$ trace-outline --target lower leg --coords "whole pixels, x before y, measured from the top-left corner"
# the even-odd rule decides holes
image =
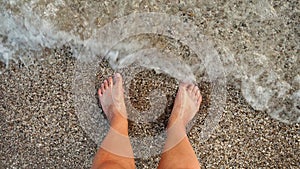
[[[111,122],[111,126],[109,131],[102,143],[94,159],[92,168],[109,168],[114,169],[114,168],[118,169],[122,168],[126,169],[135,168],[135,166],[132,149],[128,135],[128,126],[127,121],[126,119],[122,119],[116,120],[114,118],[115,122]]]
[[[198,161],[194,151],[187,137],[185,128],[188,122],[193,118],[195,114],[198,110],[202,99],[198,87],[193,85],[181,84],[178,91],[175,102],[170,119],[168,124],[167,131],[167,138],[162,156],[161,155],[161,160],[158,168],[164,169],[173,168],[171,169],[178,168],[200,168],[200,165]]]
[[[169,131],[168,130],[166,145],[159,164],[159,169],[171,169],[182,168],[189,169],[187,168],[193,169],[200,168],[200,166],[198,160],[192,147],[185,133],[185,126],[183,125],[177,124],[179,125],[175,127]],[[178,143],[174,143],[177,144],[173,147],[174,142],[180,142]],[[174,138],[174,135],[178,135],[176,136]],[[180,140],[177,138],[181,138]]]

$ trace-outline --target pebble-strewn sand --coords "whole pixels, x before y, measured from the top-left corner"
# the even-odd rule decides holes
[[[0,75],[0,169],[5,168],[89,168],[98,147],[80,125],[76,115],[73,100],[72,84],[74,79],[75,60],[69,52],[68,48],[64,47],[60,49],[44,49],[43,59],[35,59],[35,63],[27,68],[22,65],[11,64],[9,68]],[[296,56],[300,56],[298,50],[299,42],[299,27],[299,1],[273,1],[269,3],[275,11],[284,20],[280,21],[269,19],[274,13],[257,10],[253,13],[252,9],[248,11],[247,4],[237,1],[228,4],[223,1],[213,2],[200,2],[196,5],[198,12],[190,3],[178,5],[156,3],[152,6],[148,3],[140,3],[140,6],[130,8],[125,14],[135,11],[145,11],[166,12],[170,14],[182,14],[182,17],[194,22],[204,34],[212,37],[221,56],[225,56],[224,51],[220,50],[223,42],[234,55],[243,54],[254,50],[268,56],[275,64],[274,70],[281,73],[285,80],[290,80],[294,78],[299,68],[295,67],[297,60],[293,63],[289,62]],[[264,112],[255,111],[245,100],[239,87],[240,81],[231,78],[236,70],[233,70],[228,78],[227,93],[227,100],[223,116],[219,126],[209,140],[203,143],[198,143],[200,125],[195,125],[188,134],[190,140],[203,168],[300,168],[300,124],[289,125],[276,121]],[[151,71],[138,74],[131,89],[132,104],[142,110],[149,106],[147,101],[139,101],[137,97],[143,97],[154,88],[163,87],[168,96],[169,102],[167,112],[170,110],[177,87],[175,80],[163,75],[158,75]],[[158,125],[153,128],[143,124],[130,123],[130,136],[145,135],[163,125]],[[200,84],[204,100],[199,117],[198,124],[202,124],[207,108],[210,88],[209,84]],[[136,159],[137,169],[156,168],[159,161],[159,156],[155,156],[148,159]],[[103,64],[95,75],[100,75],[96,79],[95,89],[103,78],[109,76],[112,71],[107,65]],[[109,12],[97,24],[102,25],[116,16]],[[102,3],[99,8],[118,8],[111,3]],[[79,9],[82,4],[76,0],[72,8]],[[231,62],[227,65],[223,58],[225,68],[230,71]],[[161,119],[161,123],[165,123],[169,114]],[[4,70],[4,65],[0,62],[0,70]],[[155,79],[150,85],[149,79]],[[231,14],[234,18],[230,18]]]
[[[1,97],[1,122],[0,120],[1,128],[1,162],[2,168],[89,168],[97,147],[93,141],[88,137],[78,123],[78,119],[74,113],[74,108],[72,104],[72,94],[71,87],[74,65],[74,60],[65,55],[61,56],[61,52],[58,51],[45,60],[38,63],[28,71],[26,68],[17,68],[13,66],[1,76],[1,83],[0,87]],[[247,168],[256,168],[260,167],[275,168],[298,168],[300,159],[299,142],[300,136],[299,129],[299,125],[287,125],[276,121],[272,119],[266,114],[262,112],[256,112],[243,100],[239,91],[229,86],[228,91],[229,94],[225,112],[219,128],[207,142],[200,144],[192,138],[197,137],[197,133],[193,133],[193,128],[189,134],[190,139],[203,167],[212,168],[228,167]],[[155,168],[159,160],[159,156],[148,159],[137,159],[137,164],[138,168]]]

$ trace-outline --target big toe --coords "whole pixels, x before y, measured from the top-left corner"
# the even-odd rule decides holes
[[[184,90],[186,90],[188,86],[188,83],[180,83],[179,88],[179,89]]]
[[[114,78],[116,86],[120,86],[118,87],[122,86],[122,78],[121,74],[117,73],[114,75]]]

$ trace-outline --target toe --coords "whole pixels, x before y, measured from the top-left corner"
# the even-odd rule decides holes
[[[102,82],[101,87],[102,95],[105,91],[104,84]]]
[[[186,89],[187,89],[188,85],[187,83],[182,82],[181,84],[180,82],[179,88]]]
[[[194,86],[193,84],[190,84],[187,89],[189,93],[190,91],[190,94],[193,90]]]
[[[201,96],[200,91],[199,89],[196,93],[196,97],[199,98]]]
[[[98,95],[101,96],[102,96],[102,94],[101,87],[98,91]]]
[[[108,80],[108,86],[111,87],[113,86],[113,81],[112,77],[109,77]]]
[[[120,73],[116,73],[114,76],[114,79],[117,86],[122,86],[122,77]]]
[[[106,79],[104,82],[104,89],[107,89],[108,87],[108,81]]]
[[[202,97],[201,94],[198,98],[197,103],[200,105],[202,101]]]
[[[197,95],[197,92],[199,89],[197,85],[195,85],[193,89],[193,91],[192,91],[195,96]]]

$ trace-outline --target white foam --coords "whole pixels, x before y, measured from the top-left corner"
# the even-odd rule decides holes
[[[274,66],[272,62],[265,56],[256,52],[248,53],[242,56],[239,56],[240,64],[240,69],[243,73],[241,89],[242,93],[244,97],[251,106],[256,110],[262,111],[266,111],[269,115],[278,120],[285,123],[300,123],[299,119],[300,115],[299,110],[297,110],[293,104],[298,104],[298,97],[293,97],[290,93],[293,88],[290,84],[283,80],[282,80],[281,76],[272,69]],[[292,85],[296,87],[296,82]],[[297,79],[297,77],[294,78]]]
[[[137,64],[138,65],[146,68],[155,70],[158,73],[164,73],[169,75],[180,81],[190,82],[194,82],[197,80],[196,79],[190,66],[186,64],[182,61],[176,58],[177,57],[167,56],[164,54],[160,53],[157,49],[154,48],[150,49],[152,48],[148,49],[140,50],[137,52],[133,53],[123,56],[118,55],[118,52],[108,53],[110,54],[106,57],[109,59],[111,66],[115,69],[121,69],[125,67],[128,67],[133,64]]]
[[[65,2],[61,0],[57,0],[47,4],[43,14],[36,14],[33,8],[40,2],[38,0],[26,2],[18,0],[7,1],[0,2],[0,61],[4,63],[8,67],[11,61],[23,63],[27,68],[33,63],[30,57],[39,57],[42,53],[43,48],[58,48],[66,44],[70,46],[74,57],[84,60],[89,60],[89,57],[94,57],[97,55],[106,55],[112,67],[116,69],[120,68],[125,65],[136,63],[147,68],[168,74],[180,80],[188,79],[190,81],[195,81],[196,79],[193,72],[205,69],[200,64],[192,66],[185,64],[180,60],[171,60],[168,56],[157,51],[145,51],[144,48],[148,46],[149,42],[141,40],[122,43],[118,44],[113,50],[107,51],[99,41],[104,37],[98,37],[98,28],[90,26],[91,36],[84,40],[80,39],[79,32],[73,31],[64,31],[55,26],[49,16],[56,16],[59,11],[59,6],[64,6]],[[296,121],[294,117],[297,109],[290,109],[282,100],[290,98],[289,104],[298,104],[297,102],[299,97],[298,93],[294,94],[290,94],[291,89],[299,86],[299,75],[295,79],[292,85],[283,81],[279,74],[272,70],[272,62],[265,56],[257,52],[252,52],[236,56],[225,46],[223,46],[224,53],[229,57],[221,58],[225,66],[225,71],[229,74],[233,74],[237,81],[242,80],[242,94],[255,110],[267,111],[271,115],[280,112],[284,112],[287,116],[272,115],[285,122],[299,122],[299,118]],[[271,5],[266,0],[258,3],[257,13],[264,19],[273,18],[277,16]],[[212,67],[206,67],[206,71],[211,73],[212,77],[219,77],[222,72],[218,72]],[[19,11],[15,12],[5,9],[7,4],[18,7]],[[203,47],[203,51],[210,51],[211,44],[206,44],[202,42],[203,46],[208,45],[207,49]],[[204,64],[209,65],[215,61],[208,58]],[[104,41],[109,42],[114,37],[105,37]],[[186,39],[182,38],[183,41],[193,37],[185,35]],[[84,21],[85,27],[89,27],[88,21]],[[217,53],[210,52],[212,59]],[[170,29],[176,36],[177,30]],[[183,31],[188,28],[183,28],[178,32]],[[113,34],[111,31],[106,34]],[[138,52],[144,50],[144,53]],[[144,18],[150,20],[152,18]],[[300,117],[297,113],[297,117]]]

